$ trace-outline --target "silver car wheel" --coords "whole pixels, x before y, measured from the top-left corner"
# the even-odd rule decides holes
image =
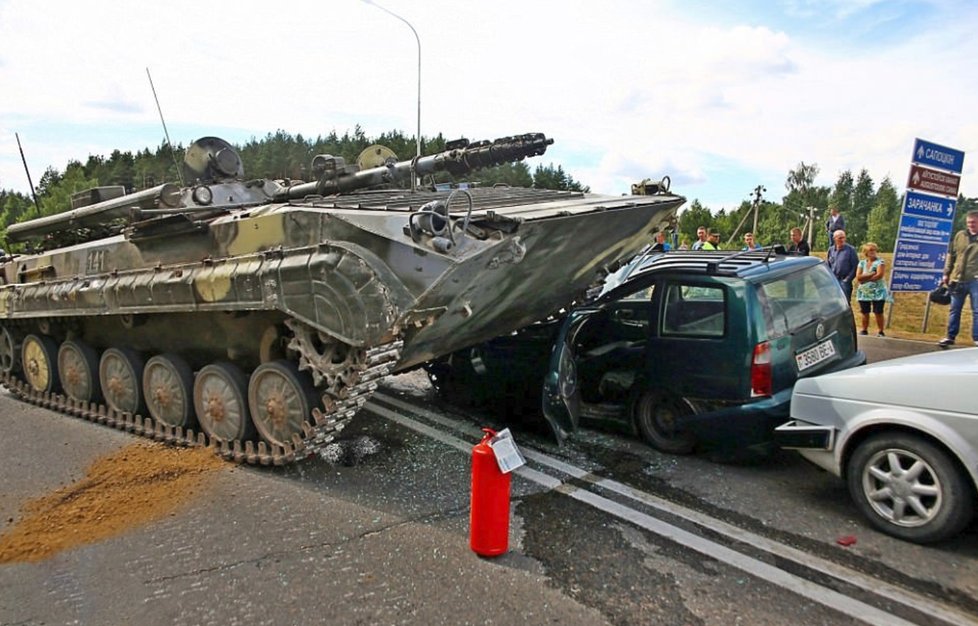
[[[934,469],[921,457],[907,450],[890,448],[876,453],[863,468],[862,483],[867,500],[877,514],[894,524],[910,528],[924,525],[933,520],[942,506],[942,485]]]
[[[975,486],[952,453],[938,444],[919,435],[903,431],[878,432],[859,442],[849,456],[846,466],[846,479],[849,491],[857,507],[875,528],[899,538],[920,543],[929,543],[945,539],[961,531],[974,518]]]

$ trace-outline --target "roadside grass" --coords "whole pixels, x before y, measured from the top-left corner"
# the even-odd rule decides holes
[[[924,327],[924,320],[928,302],[928,293],[898,292],[893,295],[893,303],[886,306],[884,313],[887,319],[886,333],[888,337],[926,341],[936,341],[945,335],[949,307],[930,303],[926,329]],[[961,330],[958,336],[958,344],[970,345],[971,341],[970,331],[972,322],[969,299],[962,313]],[[880,257],[885,260],[887,285],[892,267],[892,253],[880,253]],[[860,315],[854,292],[852,305],[856,318],[857,329],[860,324]],[[813,252],[815,256],[825,258],[826,252]],[[875,328],[875,323],[871,318],[870,328],[871,334]]]

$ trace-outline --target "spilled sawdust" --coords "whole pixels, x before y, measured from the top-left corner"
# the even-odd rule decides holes
[[[41,561],[63,551],[119,535],[133,528],[165,517],[202,493],[216,473],[231,466],[206,449],[174,448],[152,443],[138,443],[97,459],[87,469],[85,477],[75,483],[27,503],[22,509],[22,518],[0,536],[0,563]]]

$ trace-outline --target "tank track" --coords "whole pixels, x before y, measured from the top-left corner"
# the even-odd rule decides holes
[[[398,339],[366,350],[366,358],[356,377],[356,382],[346,388],[343,400],[326,403],[323,409],[314,407],[310,420],[303,423],[303,433],[293,435],[291,444],[271,445],[263,441],[220,440],[211,438],[205,433],[162,424],[149,417],[118,412],[101,404],[78,402],[62,394],[37,392],[24,381],[9,373],[0,374],[0,384],[8,389],[18,399],[41,407],[176,446],[207,447],[223,458],[240,464],[281,466],[305,459],[322,451],[349,422],[377,388],[380,380],[392,371],[400,356],[404,341]]]

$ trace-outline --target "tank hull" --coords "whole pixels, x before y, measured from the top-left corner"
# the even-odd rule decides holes
[[[609,267],[635,254],[649,239],[649,234],[670,223],[683,199],[676,196],[623,197],[541,194],[542,202],[503,206],[507,194],[484,194],[485,208],[470,221],[474,224],[491,211],[509,227],[506,236],[465,239],[445,254],[434,251],[404,234],[404,217],[397,221],[390,210],[305,206],[293,204],[265,206],[246,215],[214,220],[207,232],[195,232],[179,238],[122,235],[32,256],[23,256],[4,267],[5,286],[0,287],[0,318],[15,320],[61,319],[118,316],[120,332],[125,333],[124,316],[150,317],[154,315],[200,313],[202,325],[213,326],[203,314],[263,312],[274,311],[299,320],[340,341],[358,347],[381,344],[400,336],[405,344],[398,371],[525,326],[571,303]],[[447,194],[424,194],[414,205],[442,197]],[[103,335],[118,341],[127,337],[103,331]]]
[[[226,458],[255,463],[285,463],[321,451],[364,404],[380,378],[526,326],[572,304],[607,273],[639,251],[656,231],[672,223],[683,198],[672,194],[615,197],[581,193],[502,188],[447,191],[351,191],[336,195],[299,197],[309,189],[336,186],[325,177],[315,185],[283,186],[273,181],[216,180],[181,190],[165,186],[20,225],[12,231],[21,242],[43,236],[44,252],[6,257],[0,266],[0,380],[22,398],[142,434],[190,445],[214,445]],[[451,167],[460,167],[469,151],[449,151]],[[494,159],[492,144],[472,145],[484,159]],[[548,141],[534,135],[525,140],[535,151]],[[363,180],[383,178],[378,170]]]

